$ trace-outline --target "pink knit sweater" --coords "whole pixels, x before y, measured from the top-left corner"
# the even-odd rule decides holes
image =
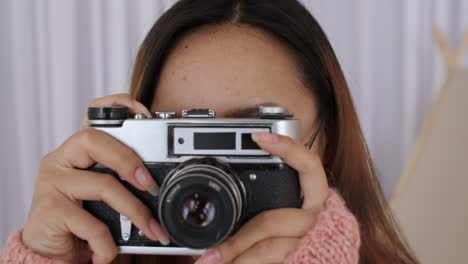
[[[355,218],[345,206],[344,202],[340,196],[334,191],[330,190],[329,196],[326,201],[324,209],[319,215],[316,223],[313,229],[304,236],[296,250],[287,256],[285,263],[289,264],[310,263],[341,263],[339,264],[358,263],[359,257],[358,252],[360,245],[360,238],[358,224]],[[9,263],[18,263],[27,264],[31,263],[40,264],[55,264],[63,262],[44,257],[37,254],[25,247],[21,240],[21,230],[11,235],[7,242],[6,246],[0,256],[0,264]]]

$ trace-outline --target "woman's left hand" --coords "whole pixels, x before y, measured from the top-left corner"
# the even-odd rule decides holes
[[[282,263],[287,254],[295,250],[301,238],[314,226],[317,215],[321,211],[328,194],[328,184],[324,169],[316,148],[309,150],[302,144],[288,137],[269,133],[256,133],[253,137],[260,147],[271,154],[279,157],[298,172],[301,187],[304,197],[302,209],[286,208],[265,211],[254,217],[241,227],[236,233],[221,244],[207,251],[195,264],[233,263]]]

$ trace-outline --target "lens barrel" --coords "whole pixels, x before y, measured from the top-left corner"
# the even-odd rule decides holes
[[[181,246],[198,249],[211,247],[223,241],[230,235],[243,212],[245,200],[245,188],[234,172],[227,166],[211,158],[203,158],[201,159],[193,159],[178,166],[166,177],[161,187],[158,208],[159,219],[162,226],[168,233],[172,241]]]

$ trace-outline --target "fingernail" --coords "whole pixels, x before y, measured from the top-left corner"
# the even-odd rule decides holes
[[[159,187],[154,180],[146,168],[142,165],[143,166],[138,167],[135,172],[135,177],[138,183],[142,185],[148,192],[154,196],[157,196],[159,192]]]
[[[145,114],[147,118],[151,119],[152,117],[152,115],[147,109],[144,114]]]
[[[165,245],[169,245],[170,241],[164,231],[156,221],[155,219],[151,218],[149,222],[149,227],[152,233],[157,237],[161,244]]]
[[[255,142],[257,142],[257,133],[252,133],[251,135],[251,139]]]
[[[220,262],[221,260],[221,254],[219,250],[217,249],[211,249],[204,253],[201,258],[196,261],[195,264],[215,264]]]
[[[159,187],[156,185],[154,186],[153,187],[148,189],[147,191],[152,195],[154,196],[158,196],[159,192]]]
[[[279,141],[279,139],[278,135],[271,133],[261,132],[251,133],[252,137],[252,140],[255,142],[262,141],[260,142],[269,143],[275,143]]]

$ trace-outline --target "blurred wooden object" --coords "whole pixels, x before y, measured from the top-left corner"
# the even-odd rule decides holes
[[[454,52],[449,48],[449,44],[439,27],[433,26],[433,34],[435,39],[438,44],[441,51],[443,57],[447,66],[449,76],[451,72],[457,68],[460,68],[465,53],[468,48],[468,28],[464,33],[456,51]]]
[[[447,65],[447,77],[443,87],[424,123],[409,160],[401,176],[391,201],[391,205],[396,214],[411,245],[422,263],[468,263],[468,69],[463,69],[461,65],[463,60],[464,52],[468,50],[468,30],[466,31],[456,52],[450,50],[448,43],[439,29],[434,27],[434,36],[440,48],[444,59]]]

